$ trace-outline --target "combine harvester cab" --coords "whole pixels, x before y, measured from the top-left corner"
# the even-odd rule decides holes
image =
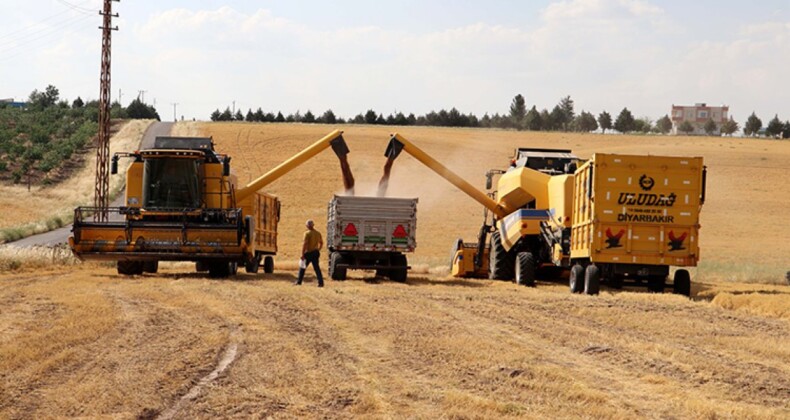
[[[576,172],[571,243],[571,256],[572,266],[569,280],[571,292],[597,294],[601,280],[614,288],[621,288],[624,283],[645,286],[652,292],[663,292],[671,266],[682,267],[695,267],[699,259],[699,214],[705,199],[706,170],[701,157],[638,156],[597,153]],[[690,274],[685,268],[675,270],[673,282],[673,292],[688,296],[690,292]]]
[[[158,137],[153,149],[117,154],[113,157],[111,173],[117,173],[118,158],[125,157],[134,159],[126,173],[125,206],[108,209],[108,221],[95,221],[93,216],[104,209],[89,207],[76,208],[70,247],[75,255],[82,260],[116,260],[118,273],[127,275],[158,271],[158,261],[195,261],[197,271],[208,271],[212,277],[225,277],[236,273],[238,265],[243,265],[248,273],[256,273],[262,263],[266,274],[274,270],[273,256],[277,253],[277,229],[280,213],[280,202],[275,196],[257,191],[327,148],[332,147],[345,169],[348,150],[340,131],[335,131],[247,185],[237,189],[235,176],[230,173],[230,157],[216,153],[211,138]]]

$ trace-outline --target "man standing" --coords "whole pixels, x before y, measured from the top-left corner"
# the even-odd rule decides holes
[[[302,249],[302,255],[300,263],[300,268],[297,281],[296,280],[295,285],[301,285],[305,273],[306,267],[310,264],[312,264],[315,270],[318,282],[318,287],[324,287],[323,279],[319,264],[320,250],[323,246],[323,241],[322,236],[318,231],[314,229],[314,224],[313,220],[307,220],[306,224],[307,230],[304,234],[304,239]]]

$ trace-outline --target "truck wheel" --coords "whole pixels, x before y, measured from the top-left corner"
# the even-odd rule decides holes
[[[532,252],[521,252],[517,254],[517,260],[515,266],[515,284],[533,287],[535,286],[535,261]]]
[[[674,276],[673,287],[673,293],[678,294],[685,296],[690,296],[690,276],[688,271],[684,269],[680,269],[675,272]]]
[[[588,295],[596,295],[599,293],[600,285],[600,273],[599,269],[596,265],[592,264],[587,266],[585,270],[584,281],[584,293]]]
[[[245,270],[247,273],[251,273],[253,274],[258,273],[260,265],[260,258],[259,256],[255,256],[247,261],[246,260],[245,266]]]
[[[117,263],[117,270],[118,274],[123,275],[139,275],[143,273],[143,263],[140,261],[132,261],[118,260]]]
[[[265,256],[264,258],[263,265],[264,273],[269,274],[273,273],[274,269],[274,260],[272,256]]]
[[[230,263],[226,262],[212,262],[208,264],[208,270],[210,278],[227,278],[230,274]]]
[[[209,269],[209,263],[208,263],[205,261],[197,261],[196,264],[196,271],[199,272],[207,272]]]
[[[573,265],[570,271],[569,278],[570,291],[573,293],[582,293],[584,290],[584,276],[585,272],[584,268],[581,264],[577,263]]]
[[[513,270],[514,262],[512,257],[504,248],[500,239],[500,231],[492,232],[490,245],[489,268],[489,278],[499,280],[512,280],[514,276]]]
[[[143,268],[143,272],[148,273],[157,273],[158,269],[158,262],[160,261],[146,261],[142,263]]]
[[[338,264],[344,264],[345,260],[339,252],[334,252],[330,254],[329,272],[329,276],[334,280],[342,281],[346,280],[347,272],[347,267],[339,267]]]
[[[405,282],[408,276],[408,268],[407,256],[400,254],[395,254],[391,259],[391,265],[395,268],[389,269],[389,277],[392,281],[399,282]]]
[[[651,276],[648,280],[647,288],[650,292],[655,293],[663,293],[665,285],[665,278],[662,276]]]

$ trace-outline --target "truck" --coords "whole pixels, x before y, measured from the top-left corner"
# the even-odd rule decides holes
[[[126,172],[125,205],[113,208],[79,207],[75,209],[70,247],[78,259],[116,261],[118,274],[131,275],[157,271],[159,261],[194,261],[197,271],[207,271],[211,277],[220,278],[235,274],[239,265],[243,265],[248,273],[256,273],[262,263],[265,272],[270,273],[274,268],[273,256],[277,253],[277,227],[281,207],[278,198],[259,190],[324,150],[331,147],[337,156],[344,174],[350,173],[347,158],[349,151],[340,131],[336,130],[246,185],[241,186],[231,171],[231,156],[216,152],[212,138],[158,137],[151,149],[118,153],[112,157],[110,173],[117,174],[119,158],[131,158],[132,162]],[[344,176],[345,189],[353,189],[353,178]],[[105,221],[94,216],[101,211],[109,213]]]
[[[614,288],[621,288],[624,284],[646,286],[651,292],[663,292],[672,266],[679,267],[674,273],[672,285],[674,293],[688,296],[690,292],[690,276],[686,267],[695,267],[700,257],[699,238],[699,214],[705,200],[707,170],[701,157],[646,156],[596,153],[576,170],[573,191],[573,208],[571,234],[569,287],[575,293],[597,294],[601,281]]]
[[[376,270],[376,275],[387,277],[394,281],[405,282],[409,268],[406,253],[414,252],[416,245],[416,223],[417,199],[401,198],[348,196],[334,195],[328,205],[327,218],[327,246],[330,252],[329,259],[329,275],[334,280],[346,280],[348,269]]]

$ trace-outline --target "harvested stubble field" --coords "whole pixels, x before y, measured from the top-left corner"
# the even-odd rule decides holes
[[[266,188],[284,200],[276,274],[240,275],[233,280],[213,281],[191,272],[194,266],[184,263],[164,265],[159,274],[123,278],[107,265],[93,264],[56,269],[23,265],[20,271],[0,275],[0,417],[17,418],[61,416],[137,418],[286,417],[555,418],[560,417],[652,418],[788,418],[790,412],[790,288],[779,284],[789,253],[786,208],[790,200],[785,163],[790,157],[790,144],[772,141],[706,138],[605,136],[403,127],[400,132],[473,183],[482,186],[486,169],[504,166],[515,146],[569,147],[585,158],[595,151],[703,155],[709,167],[709,197],[703,212],[702,244],[706,265],[697,270],[691,301],[679,296],[605,290],[597,297],[571,295],[563,284],[542,281],[534,290],[486,280],[458,280],[445,277],[450,243],[457,237],[473,239],[483,215],[478,205],[407,156],[398,158],[389,189],[394,195],[419,197],[418,250],[410,262],[417,268],[405,285],[374,279],[371,273],[357,273],[347,282],[330,282],[321,290],[312,282],[293,288],[296,251],[306,217],[323,220],[330,195],[342,188],[338,163],[330,150]],[[180,131],[213,135],[220,150],[233,155],[235,172],[246,182],[332,130],[327,126],[226,124],[178,127]],[[346,126],[358,193],[374,191],[384,162],[382,155],[391,127]]]

